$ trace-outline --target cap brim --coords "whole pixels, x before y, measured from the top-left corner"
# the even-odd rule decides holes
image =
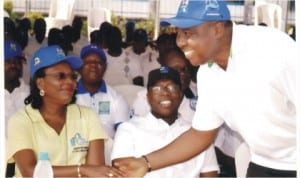
[[[61,60],[64,61],[65,61],[69,63],[72,69],[78,69],[82,66],[83,62],[82,62],[81,58],[80,58],[76,56],[68,56],[63,59]]]
[[[201,21],[193,19],[184,18],[176,17],[172,17],[174,18],[170,18],[162,20],[160,23],[161,26],[167,26],[172,25],[178,28],[190,28],[201,24],[205,22],[203,21]]]

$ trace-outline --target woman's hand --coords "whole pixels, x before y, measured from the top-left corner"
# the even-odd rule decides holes
[[[113,166],[121,171],[126,173],[128,177],[142,177],[147,173],[148,169],[148,167],[146,161],[142,158],[126,157],[128,158],[122,158],[114,159],[113,162]]]

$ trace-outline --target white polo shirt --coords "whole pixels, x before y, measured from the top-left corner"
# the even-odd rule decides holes
[[[121,124],[118,129],[116,133],[114,144],[111,157],[113,159],[117,158],[130,156],[139,157],[143,155],[163,147],[168,144],[181,134],[190,128],[190,123],[187,122],[180,117],[171,125],[167,124],[166,122],[161,119],[156,118],[150,113],[143,117],[135,117],[128,121]],[[201,172],[219,171],[219,170],[213,145],[200,154],[189,160],[182,163],[177,164],[153,171],[152,171],[144,176],[146,178],[157,178],[161,177],[165,178],[170,177],[168,178],[198,177]]]
[[[233,131],[224,123],[220,128],[216,137],[214,144],[225,154],[232,157],[235,157],[235,152],[238,147],[243,141],[241,137],[237,132]],[[181,118],[186,121],[191,125],[192,125],[192,121],[194,117],[196,106],[197,101],[195,98],[191,99],[188,99],[188,98],[184,96],[179,108],[179,113],[180,113],[182,117]],[[134,115],[140,116],[144,116],[148,113],[150,112],[150,107],[148,103],[146,93],[147,93],[147,89],[146,89],[139,92],[133,104],[133,111]]]
[[[109,54],[108,53],[106,49],[105,52],[107,59],[107,68],[103,78],[107,83],[108,84],[112,86],[126,84],[133,84],[133,79],[139,76],[143,77],[143,73],[139,62],[134,58],[129,58],[128,54],[123,49],[121,55],[117,57],[114,57]]]
[[[76,103],[79,104],[90,107],[98,114],[98,117],[102,124],[107,134],[112,138],[114,138],[115,130],[118,124],[129,119],[130,109],[126,101],[122,95],[117,92],[103,81],[97,93],[91,94],[85,89],[83,85],[82,80],[79,80],[78,82],[76,98]]]
[[[24,101],[27,96],[29,96],[30,91],[29,86],[25,83],[23,79],[19,79],[20,83],[20,86],[16,88],[10,93],[6,90],[4,90],[5,98],[5,126],[6,132],[5,130],[5,135],[7,135],[7,124],[10,117],[16,112],[20,109],[24,107],[25,105]]]
[[[219,127],[225,121],[230,128],[238,132],[249,146],[251,154],[251,161],[260,165],[271,168],[285,170],[296,170],[296,160],[297,156],[296,145],[296,92],[300,92],[296,87],[296,69],[297,65],[296,47],[295,43],[289,36],[278,30],[267,27],[255,26],[234,25],[231,53],[226,72],[214,63],[210,68],[207,64],[201,66],[197,74],[198,100],[196,112],[193,121],[193,127],[198,130],[210,130]]]

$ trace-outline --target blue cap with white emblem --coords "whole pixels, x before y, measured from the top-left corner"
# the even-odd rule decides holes
[[[227,5],[226,0],[182,0],[178,9],[177,14],[175,17],[162,20],[160,24],[161,24],[161,26],[173,25],[179,28],[190,28],[201,24],[208,21],[227,21],[231,19],[230,13],[228,8]]]

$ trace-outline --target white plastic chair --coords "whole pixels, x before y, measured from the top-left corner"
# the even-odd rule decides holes
[[[132,106],[134,100],[137,96],[137,93],[140,91],[145,89],[146,88],[141,86],[129,84],[125,84],[123,85],[117,85],[112,87],[118,92],[123,95],[123,96],[126,100],[130,107]]]
[[[237,148],[235,155],[235,160],[236,172],[236,176],[240,178],[245,178],[246,176],[247,171],[250,160],[250,153],[248,145],[244,142]]]
[[[48,34],[51,28],[61,28],[66,25],[71,25],[74,18],[74,8],[75,0],[51,0],[51,2],[48,17],[45,18],[46,24],[46,35],[48,38]]]
[[[91,8],[88,13],[87,19],[88,37],[90,42],[90,39],[89,34],[95,30],[99,29],[101,23],[106,21],[110,23],[111,23],[111,11],[109,9],[103,8]]]
[[[281,29],[282,25],[282,8],[280,5],[272,3],[260,3],[256,5],[255,4],[255,8],[254,17],[255,15],[254,23],[255,25],[259,25],[260,23],[264,23],[268,26],[273,27],[279,29]]]

